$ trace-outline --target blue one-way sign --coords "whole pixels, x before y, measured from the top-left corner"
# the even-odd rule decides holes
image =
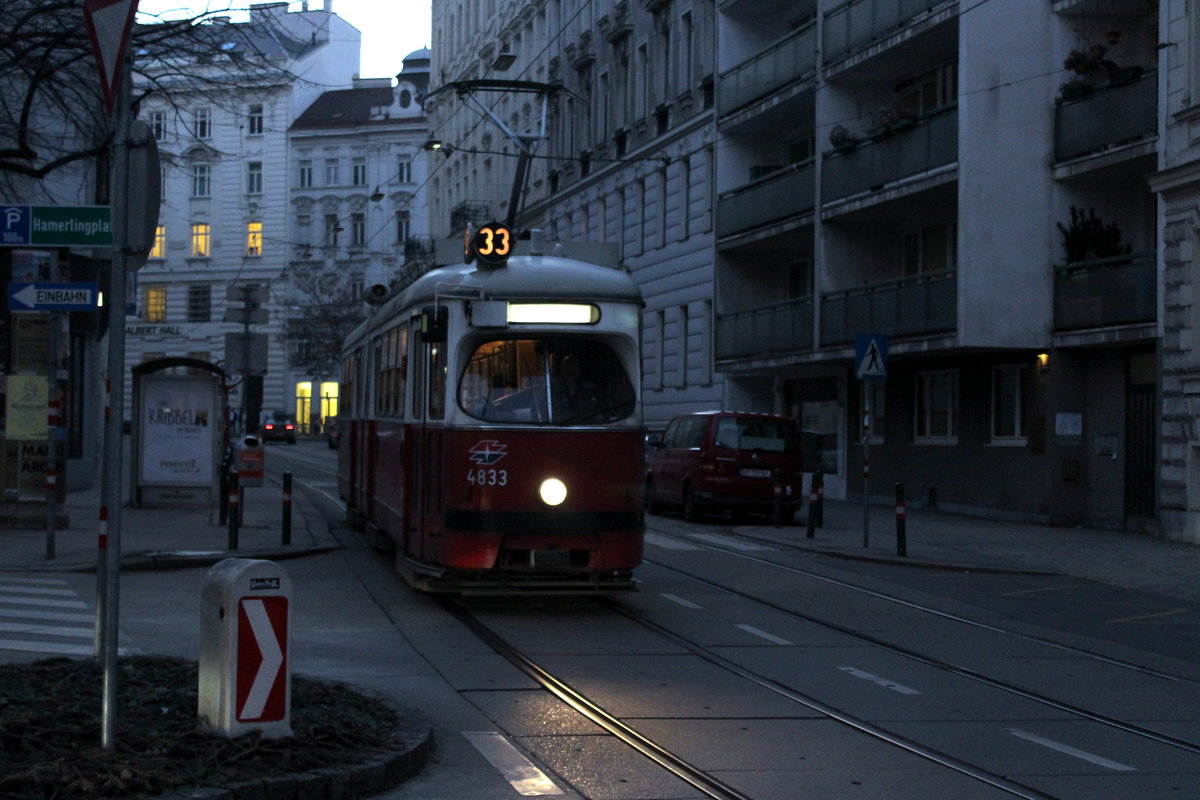
[[[80,311],[93,310],[98,306],[99,288],[96,283],[9,283],[9,309],[15,311]]]

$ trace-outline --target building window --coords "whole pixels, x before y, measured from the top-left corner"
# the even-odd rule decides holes
[[[247,127],[248,134],[253,135],[260,135],[264,132],[263,104],[250,104],[249,109]]]
[[[907,276],[953,269],[956,267],[957,253],[957,223],[950,223],[925,227],[917,230],[906,232],[903,238],[903,254],[902,275]]]
[[[212,294],[211,285],[189,285],[188,290],[187,318],[189,322],[199,323],[211,321]]]
[[[328,214],[324,216],[325,226],[324,245],[330,247],[336,247],[338,244],[338,235],[342,229],[339,223],[337,215],[332,214]]]
[[[155,228],[153,245],[149,254],[149,258],[161,259],[165,257],[165,226],[160,225]]]
[[[205,108],[196,109],[193,116],[193,129],[195,137],[199,139],[209,139],[212,135],[212,128],[211,109]]]
[[[162,110],[158,110],[149,112],[149,122],[155,141],[164,141],[166,134],[166,112]]]
[[[1022,420],[1022,396],[1024,369],[1021,365],[1003,365],[992,368],[991,436],[993,443],[1002,443],[1025,444],[1025,439]]]
[[[357,157],[352,160],[352,182],[354,186],[365,186],[367,182],[367,170],[366,159],[361,157]]]
[[[366,240],[365,214],[360,212],[351,213],[351,246],[356,247],[364,247]]]
[[[299,160],[298,179],[298,184],[299,188],[311,188],[313,185],[313,168],[311,160]]]
[[[161,323],[166,321],[167,297],[167,291],[165,286],[150,286],[145,288],[144,301],[144,321],[155,323]]]
[[[407,156],[397,157],[397,182],[402,183],[412,183],[412,166],[411,161]]]
[[[210,229],[210,225],[206,223],[196,223],[191,226],[191,247],[190,252],[192,257],[207,257],[211,255]]]
[[[325,186],[338,186],[340,181],[339,168],[340,164],[338,159],[325,159]]]
[[[262,222],[249,222],[247,225],[247,233],[246,256],[261,256],[263,243],[262,234]]]
[[[261,162],[248,162],[247,167],[247,193],[252,194],[261,194],[263,189],[263,171]]]
[[[297,244],[304,246],[308,246],[312,244],[311,231],[311,215],[305,214],[296,216]]]
[[[396,240],[397,244],[403,244],[407,242],[411,234],[411,212],[406,209],[396,211]]]
[[[211,188],[211,167],[207,164],[195,164],[192,168],[192,197],[196,197],[201,198],[210,196]]]
[[[956,443],[957,431],[956,413],[958,389],[958,373],[954,370],[919,372],[916,377],[914,412],[914,432],[916,441],[926,443]]]

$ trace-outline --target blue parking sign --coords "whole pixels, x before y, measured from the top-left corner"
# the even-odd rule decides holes
[[[29,244],[31,231],[31,206],[0,206],[0,244],[11,246]]]

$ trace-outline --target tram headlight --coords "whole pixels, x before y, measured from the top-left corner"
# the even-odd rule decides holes
[[[553,506],[557,506],[565,501],[567,494],[567,487],[562,481],[556,478],[548,478],[542,482],[539,488],[539,495],[542,501],[548,505]]]

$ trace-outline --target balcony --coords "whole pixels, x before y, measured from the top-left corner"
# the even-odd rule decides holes
[[[1157,129],[1157,71],[1151,71],[1129,83],[1098,89],[1079,99],[1058,104],[1055,109],[1055,161],[1059,162],[1102,151],[1110,147],[1153,136]]]
[[[728,114],[760,98],[765,97],[815,71],[816,61],[816,28],[815,21],[790,33],[767,48],[721,76],[719,81],[718,112],[721,117]]]
[[[716,330],[716,359],[743,358],[800,351],[811,351],[813,347],[813,297],[802,297],[733,313],[718,316]]]
[[[911,276],[865,287],[823,295],[821,303],[821,346],[852,344],[858,332],[879,332],[892,337],[911,337],[953,332],[956,328],[957,280],[956,269]]]
[[[826,156],[822,181],[822,199],[823,203],[882,188],[887,185],[956,162],[958,157],[958,117],[957,106],[911,122],[908,127],[894,127],[886,135],[872,139],[840,154]]]
[[[1054,298],[1054,327],[1056,331],[1072,331],[1122,325],[1155,322],[1157,314],[1156,252],[1148,252],[1073,263],[1067,266],[1055,268]]]
[[[826,63],[884,36],[896,32],[909,21],[939,5],[935,0],[854,0],[829,12],[824,21],[823,52]]]
[[[780,170],[745,186],[721,195],[718,199],[717,212],[717,237],[722,238],[814,210],[815,202],[814,162],[810,160]]]

